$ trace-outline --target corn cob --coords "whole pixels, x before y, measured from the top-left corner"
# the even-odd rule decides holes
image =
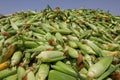
[[[10,61],[5,61],[7,62],[4,62],[0,64],[0,71],[4,69],[9,67],[10,65]]]
[[[15,46],[16,45],[12,44],[8,47],[8,49],[6,53],[3,57],[1,62],[5,62],[6,61],[11,57],[15,50]]]

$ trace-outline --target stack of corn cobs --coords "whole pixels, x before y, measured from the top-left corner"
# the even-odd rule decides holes
[[[4,15],[0,17],[0,73],[0,80],[120,80],[120,17],[113,15],[108,12],[103,12],[102,10],[80,9],[74,9],[62,10],[58,7],[52,9],[48,6],[49,7],[39,12],[33,11],[28,11],[24,12],[24,11],[13,13],[15,14]]]

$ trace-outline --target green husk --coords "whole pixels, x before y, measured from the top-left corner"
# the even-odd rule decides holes
[[[109,67],[113,59],[113,56],[107,56],[105,57],[93,65],[88,69],[88,74],[87,75],[91,78],[96,78],[103,74],[105,70]]]
[[[49,67],[50,69],[49,65],[45,64],[40,64],[40,66],[38,72],[36,74],[36,80],[46,80],[47,77],[49,72]]]
[[[54,79],[59,80],[76,80],[76,78],[66,74],[55,70],[51,70],[49,73],[48,80],[56,80]]]
[[[9,76],[17,73],[16,67],[14,67],[11,69],[8,68],[1,71],[0,72],[0,79],[2,79]]]
[[[52,62],[65,59],[64,53],[60,51],[44,51],[40,53],[37,57],[39,59],[43,62]]]

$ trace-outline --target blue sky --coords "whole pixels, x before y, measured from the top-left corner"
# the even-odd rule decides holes
[[[38,11],[44,9],[48,3],[52,8],[56,8],[54,7],[58,6],[62,9],[68,9],[87,8],[94,9],[98,9],[98,8],[102,10],[107,11],[109,10],[111,13],[118,15],[120,15],[120,0],[0,0],[0,14],[8,14],[23,10],[36,10]]]

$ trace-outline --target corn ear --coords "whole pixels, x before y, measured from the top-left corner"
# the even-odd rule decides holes
[[[74,77],[77,77],[77,74],[73,68],[72,70],[72,67],[60,61],[56,62],[56,64],[51,66],[52,68],[58,71],[65,73]]]
[[[15,46],[16,45],[12,44],[8,47],[8,49],[4,56],[3,57],[1,62],[5,62],[6,61],[12,56],[15,50]]]
[[[33,41],[25,41],[19,40],[16,42],[14,43],[16,44],[18,48],[24,47],[27,48],[31,48],[29,49],[34,48],[35,48],[39,46],[39,44]]]
[[[78,53],[77,50],[71,47],[68,47],[68,54],[71,56],[69,57],[76,58],[78,57]]]
[[[17,25],[11,20],[10,21],[11,25],[14,30],[18,31],[19,30]]]
[[[118,68],[120,67],[120,64],[117,65],[113,66],[115,65],[110,65],[110,66],[107,71],[102,74],[97,80],[102,80],[108,76],[114,71]]]
[[[50,49],[51,49],[55,48],[51,46],[46,44],[47,45],[41,45],[35,48],[31,49],[26,49],[26,52],[39,52]]]
[[[41,23],[39,24],[42,29],[47,32],[50,32],[51,25],[50,27],[49,23]]]
[[[9,67],[10,63],[10,61],[7,61],[0,64],[0,71],[4,69]]]
[[[83,32],[81,36],[80,35],[80,39],[84,38],[85,37],[89,35],[87,34],[89,34],[93,31],[91,30],[86,30],[86,32]]]
[[[76,42],[78,46],[84,53],[91,54],[96,54],[93,50],[92,48],[85,44],[83,44],[80,42]]]
[[[4,80],[19,80],[17,78],[17,74],[12,74],[14,75],[11,75],[3,79]]]
[[[78,48],[78,47],[75,41],[69,41],[68,43],[70,47],[74,48]]]
[[[11,66],[14,66],[19,63],[22,57],[22,52],[20,51],[16,51],[13,55],[11,59]]]
[[[106,57],[105,57],[98,62],[91,66],[88,70],[88,74],[87,75],[91,78],[96,78],[103,74],[106,69],[108,68],[111,63],[113,59],[113,56],[108,56]]]
[[[17,40],[16,36],[13,36],[11,37],[6,40],[5,39],[4,45],[6,46],[15,42],[16,40],[17,42]]]
[[[55,36],[57,40],[61,43],[64,43],[64,41],[61,34],[60,33],[56,33]]]
[[[33,72],[31,70],[27,75],[27,80],[35,80],[35,76]]]
[[[29,64],[30,62],[31,56],[32,55],[28,52],[23,53],[25,54],[24,61],[21,63],[20,64],[21,66],[25,66]]]
[[[30,27],[30,31],[31,30],[36,33],[42,34],[46,34],[46,32],[38,28],[32,27]]]
[[[52,62],[65,59],[64,53],[59,51],[42,51],[36,58],[40,59],[42,62]]]
[[[58,23],[60,28],[62,29],[66,29],[67,31],[68,27],[68,24],[65,22],[60,22],[62,23]]]
[[[93,64],[92,59],[90,55],[86,54],[84,57],[84,61],[88,63],[88,67],[92,66]]]
[[[75,36],[69,35],[67,36],[68,40],[73,41],[79,41],[79,38]]]
[[[55,70],[51,70],[49,73],[48,80],[76,80],[76,78],[72,76],[66,74]]]
[[[25,72],[25,69],[23,67],[19,66],[17,70],[17,74],[18,80],[22,80],[22,78]]]
[[[11,69],[8,68],[1,71],[0,72],[0,80],[1,80],[6,77],[17,73],[16,67],[12,67]]]
[[[59,29],[59,27],[58,23],[50,22],[51,26],[52,26],[56,29]]]
[[[55,30],[52,30],[51,33],[55,33],[58,32],[62,34],[71,34],[72,32],[72,31],[64,29],[59,29]]]
[[[102,54],[101,50],[93,41],[87,40],[85,41],[87,41],[87,45],[91,47],[95,52],[97,55],[101,55]]]
[[[0,42],[0,55],[2,53],[3,45],[5,40],[3,39],[1,39]]]
[[[46,80],[47,77],[49,72],[49,68],[50,68],[48,64],[40,64],[40,66],[38,72],[36,74],[36,80]]]

